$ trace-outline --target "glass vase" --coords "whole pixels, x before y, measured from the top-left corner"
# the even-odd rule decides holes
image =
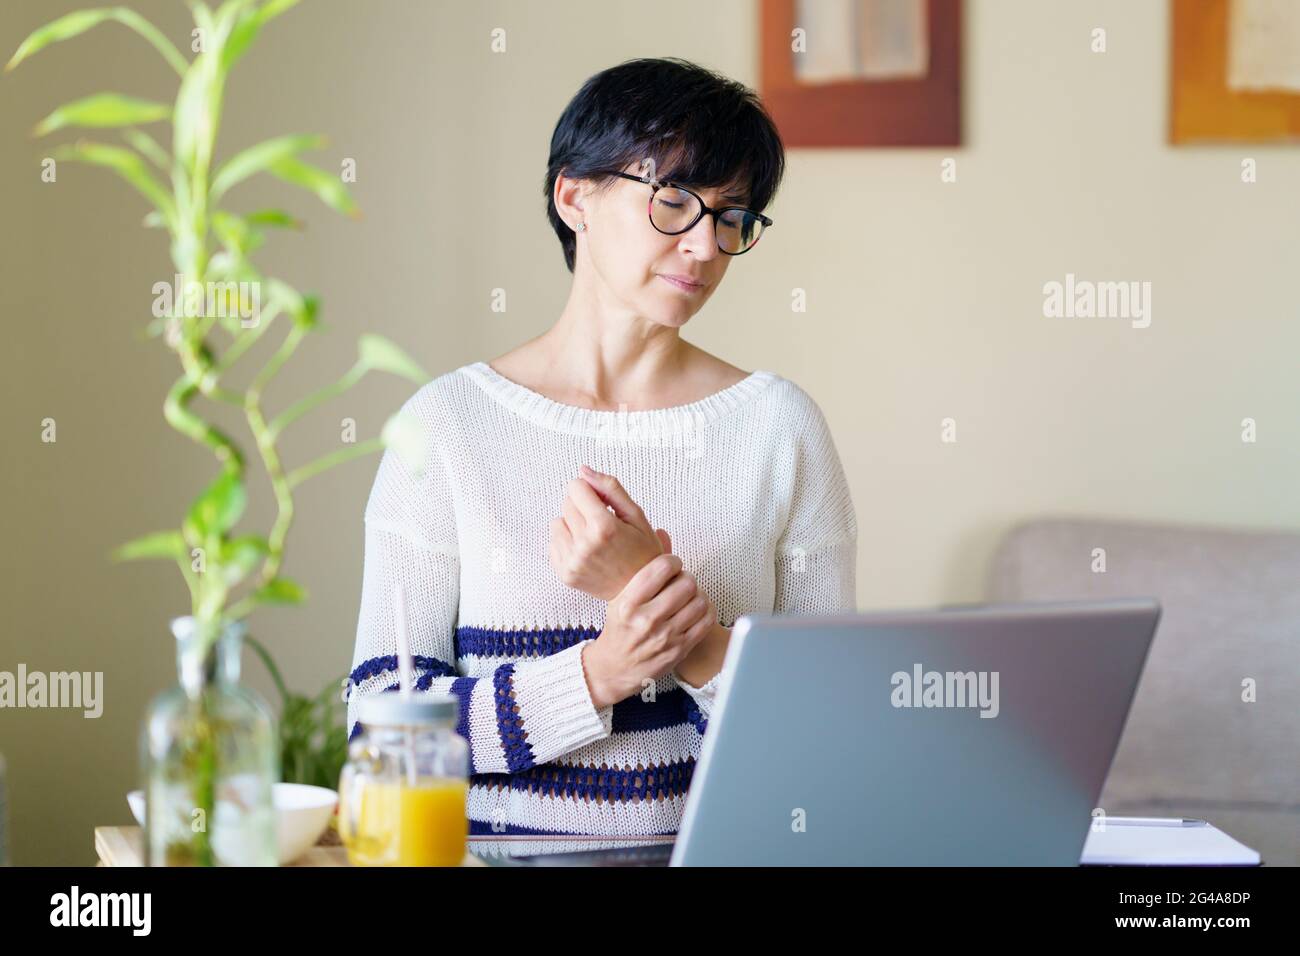
[[[272,794],[274,782],[279,779],[279,760],[275,726],[267,705],[255,692],[239,683],[244,624],[237,621],[203,621],[187,615],[173,619],[170,626],[177,642],[178,684],[158,695],[150,704],[140,736],[146,805],[143,858],[146,866],[276,866],[276,824]]]

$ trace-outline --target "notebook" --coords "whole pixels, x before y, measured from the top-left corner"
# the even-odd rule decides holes
[[[1107,816],[1102,830],[1096,822],[1090,827],[1081,856],[1081,865],[1163,866],[1168,865],[1223,865],[1256,866],[1261,864],[1260,855],[1205,821],[1174,818],[1140,818]]]

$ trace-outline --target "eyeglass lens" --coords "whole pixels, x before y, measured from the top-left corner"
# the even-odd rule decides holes
[[[701,202],[697,197],[683,189],[666,184],[655,192],[651,206],[651,222],[659,231],[669,234],[678,234],[688,229],[701,213]],[[737,207],[719,213],[715,223],[715,232],[718,245],[724,252],[735,254],[745,251],[757,242],[763,227],[762,222],[753,214]]]

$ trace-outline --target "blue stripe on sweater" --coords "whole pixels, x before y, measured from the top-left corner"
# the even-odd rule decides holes
[[[459,698],[459,710],[455,731],[470,744],[470,766],[473,767],[473,745],[468,724],[471,693],[478,678],[458,676],[454,671],[450,674],[442,674],[437,669],[426,672],[416,680],[416,690],[429,690],[433,679],[440,677],[457,676],[450,688],[450,693]],[[372,668],[371,665],[388,660],[387,658],[378,658],[366,662],[353,671],[353,680],[359,674],[369,670],[375,673],[383,673],[387,668],[382,667]],[[358,736],[362,727],[359,721],[354,723],[348,738],[349,742]],[[383,692],[391,692],[400,690],[400,684],[393,684],[383,689]]]
[[[515,656],[545,657],[558,653],[583,641],[596,638],[601,632],[601,628],[571,627],[538,630],[522,629],[502,629],[462,626],[456,628],[454,638],[455,654],[458,659],[467,655],[508,657]]]
[[[398,670],[398,660],[396,654],[369,659],[356,667],[348,677],[353,688],[368,679],[386,672]],[[438,658],[413,655],[412,662],[414,671],[422,672],[416,681],[424,681],[423,689],[427,689],[433,677],[458,676],[454,666]]]
[[[658,731],[687,722],[703,735],[708,722],[688,693],[678,687],[657,695],[654,701],[645,701],[637,694],[613,705],[611,732],[618,733]],[[513,714],[513,702],[508,695],[513,686],[514,663],[497,667],[493,675],[494,695],[499,730],[511,772],[533,767],[532,749],[524,737],[518,715]],[[471,738],[468,723],[470,694],[477,678],[464,677],[447,663],[432,657],[414,657],[416,670],[424,670],[416,680],[416,690],[428,690],[435,678],[456,677],[450,691],[462,700],[456,731],[469,742]],[[396,655],[370,659],[359,666],[350,674],[353,685],[369,677],[397,669]],[[359,732],[359,725],[354,725],[348,740],[354,739]],[[587,633],[582,629],[566,629],[578,634]],[[398,685],[394,684],[384,690],[396,690]]]
[[[469,823],[469,837],[480,836],[519,835],[534,836],[567,836],[591,838],[593,834],[558,830],[548,830],[524,827],[512,824],[503,824],[477,820],[470,818]],[[629,835],[610,835],[606,838],[611,841],[633,841],[643,834]],[[648,835],[658,836],[663,835],[671,836],[676,835],[677,831],[671,830]]]
[[[514,663],[499,666],[493,673],[494,698],[499,735],[509,771],[515,773],[533,767],[535,762],[531,746],[527,741],[521,718],[514,711],[515,701],[512,696]]]
[[[690,710],[694,705],[689,695],[680,687],[658,694],[654,701],[643,701],[639,694],[614,703],[612,713],[612,732],[654,731],[678,725],[688,721],[694,723],[690,716]]]
[[[495,773],[470,775],[470,783],[474,786],[508,787],[512,791],[537,793],[548,796],[621,802],[636,798],[642,801],[686,795],[695,767],[695,759],[682,760],[644,769],[597,768],[550,763],[534,766],[522,771],[506,774]]]
[[[470,696],[477,682],[477,678],[461,677],[454,681],[451,687],[451,693],[459,698],[460,705],[458,719],[455,731],[469,743],[469,766],[474,767],[473,743],[469,727]]]
[[[694,726],[700,735],[704,735],[707,728],[708,721],[693,699],[687,695],[688,699],[685,706],[688,721]]]
[[[642,701],[638,696],[613,704],[611,733],[619,733],[661,730],[689,723],[703,736],[707,722],[692,699],[682,690],[673,690],[661,695],[652,703]],[[451,692],[462,699],[456,732],[470,743],[470,767],[474,766],[473,759],[473,743],[468,723],[469,709],[469,696],[478,678],[461,677],[452,684]],[[359,721],[353,727],[348,740],[354,739],[360,731]],[[395,691],[400,688],[395,683],[384,691]]]

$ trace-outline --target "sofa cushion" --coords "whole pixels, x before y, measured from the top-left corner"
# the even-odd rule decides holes
[[[1296,837],[1300,832],[1300,534],[1078,519],[1040,519],[1013,528],[999,544],[990,569],[988,600],[998,602],[1150,596],[1161,602],[1162,616],[1100,804],[1107,812],[1242,818],[1243,813],[1254,822],[1247,828],[1269,844],[1266,861],[1300,863]],[[1255,701],[1243,701],[1246,681],[1253,682]]]

